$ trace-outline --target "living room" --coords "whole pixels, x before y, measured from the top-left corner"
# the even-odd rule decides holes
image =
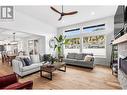
[[[127,86],[122,86],[118,79],[118,72],[113,70],[112,61],[112,42],[114,39],[114,17],[116,14],[118,6],[68,6],[50,6],[6,6],[0,8],[13,8],[13,12],[14,14],[13,19],[1,19],[0,26],[1,46],[5,48],[1,50],[1,54],[9,56],[8,51],[5,47],[13,45],[10,41],[22,41],[22,44],[18,45],[16,50],[12,46],[12,53],[16,54],[15,58],[10,60],[10,57],[5,58],[5,56],[1,56],[0,69],[0,77],[12,74],[11,77],[19,78],[19,82],[25,83],[21,85],[17,84],[4,88],[7,89],[23,89],[26,87],[26,89],[36,89],[49,90],[60,89],[58,90],[64,89],[68,90],[76,89],[74,90],[81,89],[109,89],[107,90],[114,89],[126,89]],[[64,15],[59,13],[62,11],[62,13],[73,12],[73,14],[64,16]],[[29,62],[33,62],[28,65],[26,61],[21,61],[22,59],[25,60],[29,57]],[[50,76],[46,76],[48,72]],[[21,56],[19,53],[22,51]],[[28,84],[23,82],[29,82]],[[4,40],[6,39],[10,42]]]

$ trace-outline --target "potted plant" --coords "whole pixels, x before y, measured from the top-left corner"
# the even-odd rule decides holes
[[[67,37],[65,36],[59,35],[61,36],[55,37],[54,37],[56,41],[56,43],[54,49],[55,50],[57,51],[58,55],[58,60],[61,61],[62,61],[63,57],[64,57],[62,53],[63,45],[65,45],[69,43],[69,40],[65,38]]]

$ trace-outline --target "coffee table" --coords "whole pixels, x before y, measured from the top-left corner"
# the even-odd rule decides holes
[[[52,73],[57,70],[61,71],[66,72],[66,64],[63,62],[56,62],[52,64],[48,63],[46,63],[41,66],[40,67],[40,76],[46,78],[50,80],[52,80]],[[43,72],[49,73],[49,77],[43,75]],[[63,68],[65,69],[60,69]]]

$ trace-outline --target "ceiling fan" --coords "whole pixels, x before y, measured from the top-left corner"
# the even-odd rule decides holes
[[[63,12],[63,5],[62,8],[62,12],[59,12],[58,10],[51,6],[50,8],[54,11],[58,13],[59,15],[60,13],[60,18],[57,20],[60,21],[61,20],[63,16],[69,15],[73,15],[78,13],[78,11],[66,12],[68,13]]]

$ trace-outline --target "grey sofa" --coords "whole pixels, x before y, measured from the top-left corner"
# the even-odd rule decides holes
[[[92,61],[84,61],[84,59],[86,55],[90,55],[93,56],[93,54],[87,53],[68,53],[67,57],[64,59],[64,62],[67,64],[72,65],[85,67],[92,68],[93,70],[94,66],[94,57],[90,60]]]

